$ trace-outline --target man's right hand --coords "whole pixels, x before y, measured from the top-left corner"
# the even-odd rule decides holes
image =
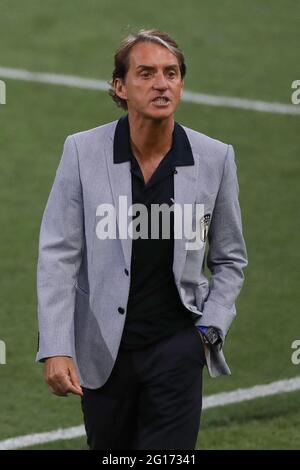
[[[44,365],[44,376],[45,380],[48,385],[51,392],[59,396],[67,396],[68,393],[72,393],[81,396],[84,394],[81,388],[75,364],[72,358],[67,356],[54,356],[46,359]]]

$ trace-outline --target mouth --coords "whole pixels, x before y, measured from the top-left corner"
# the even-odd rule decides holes
[[[170,99],[168,97],[164,96],[160,96],[153,99],[152,102],[153,103],[157,106],[166,106],[170,103]]]

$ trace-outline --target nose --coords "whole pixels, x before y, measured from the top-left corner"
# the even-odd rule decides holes
[[[154,89],[162,91],[163,90],[167,89],[168,85],[166,78],[163,72],[161,71],[159,71],[155,76],[155,81],[154,79],[153,85]]]

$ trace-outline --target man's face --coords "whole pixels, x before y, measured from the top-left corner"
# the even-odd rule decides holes
[[[182,95],[183,87],[183,81],[181,77],[179,65],[177,57],[166,48],[157,44],[148,42],[135,44],[130,53],[129,60],[130,65],[124,81],[118,80],[115,85],[116,93],[122,98],[127,100],[128,111],[146,118],[158,120],[165,119],[173,115]]]

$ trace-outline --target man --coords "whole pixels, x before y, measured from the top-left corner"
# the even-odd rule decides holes
[[[166,34],[156,30],[142,30],[125,39],[116,54],[110,95],[128,114],[113,122],[68,137],[43,217],[40,236],[38,271],[39,347],[36,360],[44,363],[45,379],[53,393],[62,396],[72,393],[80,395],[88,442],[90,449],[195,449],[199,428],[202,403],[202,373],[205,363],[211,376],[231,374],[223,354],[224,340],[236,312],[235,302],[243,283],[243,269],[247,264],[238,197],[238,183],[232,146],[222,143],[174,122],[174,114],[182,95],[186,68],[183,55],[175,42]],[[204,274],[206,241],[208,241],[207,264],[211,274],[210,282]],[[180,230],[184,216],[190,224],[187,231]],[[154,219],[156,208],[162,209],[162,217]],[[169,208],[168,228],[166,214]]]

